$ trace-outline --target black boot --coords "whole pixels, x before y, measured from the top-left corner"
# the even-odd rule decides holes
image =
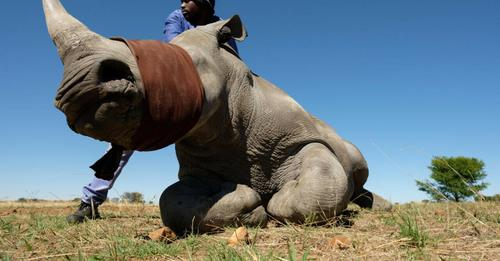
[[[81,223],[87,220],[88,219],[94,220],[95,219],[101,219],[100,215],[98,211],[98,206],[94,204],[94,205],[89,204],[82,201],[78,209],[75,213],[71,214],[66,217],[67,222],[73,224]]]

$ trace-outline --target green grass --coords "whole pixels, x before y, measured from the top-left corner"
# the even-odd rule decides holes
[[[5,218],[0,218],[0,229],[2,233],[11,234],[14,229],[14,227],[12,223],[14,222],[16,218],[13,216],[9,216]]]
[[[495,260],[500,254],[500,226],[499,222],[500,207],[499,203],[436,203],[399,205],[389,212],[362,210],[355,207],[345,215],[334,219],[326,224],[318,225],[313,217],[306,218],[307,222],[302,225],[272,222],[267,229],[249,229],[251,243],[234,246],[228,245],[227,241],[236,228],[227,227],[223,233],[211,235],[191,235],[168,244],[144,239],[148,233],[161,227],[161,221],[157,206],[107,204],[102,206],[103,219],[78,225],[68,225],[64,217],[75,208],[77,203],[4,204],[0,202],[0,260],[20,260],[34,258],[40,260],[201,260],[418,260]],[[353,241],[352,246],[342,250],[331,244],[331,239],[337,235],[342,235]]]
[[[417,219],[417,215],[416,211],[410,211],[406,212],[399,213],[400,222],[398,223],[400,230],[399,232],[401,237],[408,238],[410,244],[419,248],[423,248],[427,245],[429,238],[428,234],[419,226]]]
[[[288,260],[293,261],[297,261],[299,260],[295,246],[292,242],[287,242],[288,248]],[[307,260],[310,250],[308,249],[304,251],[300,259],[300,260],[304,261]]]
[[[217,260],[226,261],[232,260],[236,261],[255,260],[255,259],[260,260],[268,260],[269,257],[262,255],[259,251],[254,248],[250,246],[246,246],[239,248],[233,247],[223,242],[219,242],[210,246],[205,260],[215,261]]]
[[[8,256],[8,255],[1,252],[0,253],[0,260],[4,261],[8,261],[12,260],[12,257]]]
[[[138,240],[126,237],[112,237],[106,246],[100,254],[92,257],[102,260],[127,260],[130,258],[136,258],[143,259],[152,256],[163,257],[165,258],[170,257],[174,257],[180,254],[183,250],[178,244],[168,245],[164,243],[150,241]]]

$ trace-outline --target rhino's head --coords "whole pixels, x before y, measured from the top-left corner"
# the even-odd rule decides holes
[[[64,75],[55,99],[55,105],[67,116],[67,122],[71,129],[81,134],[101,140],[112,142],[126,147],[130,147],[132,137],[136,128],[141,121],[144,98],[144,93],[141,78],[134,57],[129,49],[124,43],[105,38],[91,31],[79,21],[66,12],[59,0],[42,0],[48,29],[50,36],[54,42],[64,66]]]
[[[66,115],[68,125],[76,132],[87,136],[117,144],[129,149],[135,149],[134,136],[143,118],[145,99],[145,90],[139,69],[134,55],[125,43],[105,38],[93,32],[66,11],[59,0],[42,0],[49,33],[57,48],[64,67],[64,76],[55,99],[55,105]],[[246,67],[228,48],[226,42],[231,38],[242,41],[246,36],[246,31],[237,15],[229,19],[186,31],[171,42],[181,47],[190,55],[204,86],[204,102],[202,115],[198,127],[215,112],[221,103],[221,98],[229,78],[234,75],[234,71]]]

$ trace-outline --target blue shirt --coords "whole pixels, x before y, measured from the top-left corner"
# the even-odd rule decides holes
[[[181,10],[179,9],[172,12],[166,19],[163,32],[164,36],[163,40],[166,42],[169,42],[178,35],[187,30],[195,28],[195,27],[187,21],[183,15]],[[228,43],[238,54],[238,49],[236,43],[234,39],[230,39]],[[218,16],[214,16],[212,21],[219,21],[221,20]]]

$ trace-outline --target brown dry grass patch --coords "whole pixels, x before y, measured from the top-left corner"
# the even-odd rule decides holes
[[[249,229],[251,244],[231,247],[226,242],[236,228],[226,228],[225,232],[212,235],[192,235],[169,244],[146,240],[145,235],[162,226],[158,207],[151,205],[132,205],[107,203],[100,208],[103,219],[78,225],[65,224],[65,216],[73,211],[78,203],[70,202],[0,202],[0,260],[44,260],[48,259],[75,260],[278,260],[463,260],[500,260],[500,204],[492,202],[458,203],[420,203],[397,205],[392,211],[384,212],[364,210],[351,206],[347,212],[325,225],[317,226],[311,223],[303,225],[281,224],[273,221],[266,229]],[[331,242],[339,234],[350,240],[347,247],[340,248]]]

